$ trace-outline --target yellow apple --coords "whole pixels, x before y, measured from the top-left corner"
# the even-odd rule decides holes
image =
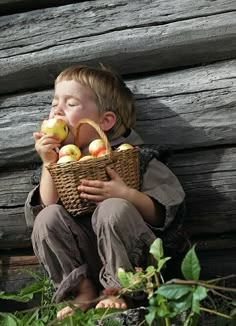
[[[75,160],[79,160],[81,157],[81,152],[79,148],[76,145],[72,144],[68,144],[63,146],[62,146],[59,151],[59,159],[65,156],[70,156]]]
[[[68,135],[69,132],[68,127],[66,123],[63,119],[57,118],[50,118],[52,119],[47,119],[42,122],[41,127],[41,132],[45,134],[52,134],[58,136],[61,141],[65,140]]]
[[[60,163],[74,162],[77,160],[72,156],[68,155],[65,156],[63,156],[60,158],[59,159],[57,162],[57,163],[62,164]]]
[[[120,151],[135,148],[133,146],[127,143],[123,143],[125,144],[121,144],[117,149],[117,151]]]
[[[101,151],[106,149],[105,143],[104,143],[102,139],[96,139],[90,143],[89,148],[89,153],[93,156],[97,157],[97,156]]]
[[[84,156],[78,160],[80,161],[78,162],[90,160],[92,159],[95,159],[95,157],[91,155],[85,155],[87,156]]]

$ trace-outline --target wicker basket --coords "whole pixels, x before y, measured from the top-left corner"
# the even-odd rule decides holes
[[[81,179],[108,181],[109,178],[104,167],[108,166],[115,170],[129,187],[139,189],[140,185],[139,162],[139,152],[138,148],[129,149],[121,151],[112,151],[111,147],[105,134],[94,121],[87,119],[82,119],[75,130],[74,134],[75,140],[82,124],[88,124],[95,128],[99,136],[105,143],[108,154],[99,158],[92,159],[85,161],[79,161],[56,164],[58,163],[48,164],[47,168],[51,175],[58,191],[61,202],[69,213],[74,216],[78,215],[85,212],[90,212],[94,210],[97,204],[88,201],[88,200],[80,198],[79,193],[77,189]]]

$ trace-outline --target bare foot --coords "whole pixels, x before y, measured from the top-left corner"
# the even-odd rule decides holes
[[[97,296],[95,289],[92,283],[89,279],[83,279],[78,290],[78,296],[72,301],[71,302],[74,306],[79,308],[83,311],[85,311],[91,307],[92,307],[92,302]],[[57,313],[57,319],[60,320],[64,319],[67,316],[71,315],[75,312],[74,311],[71,307],[67,306],[61,310]]]
[[[125,301],[122,297],[119,298],[114,296],[110,296],[105,299],[101,300],[96,306],[96,308],[112,308],[123,309],[127,309],[128,307]]]

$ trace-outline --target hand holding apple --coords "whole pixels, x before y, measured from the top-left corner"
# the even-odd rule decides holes
[[[50,119],[46,119],[42,122],[41,127],[41,132],[48,135],[51,134],[55,135],[59,138],[61,142],[67,138],[69,131],[68,127],[66,123],[63,119],[57,118],[52,118]]]

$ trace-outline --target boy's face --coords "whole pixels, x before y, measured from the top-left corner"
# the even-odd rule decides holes
[[[100,118],[99,110],[96,103],[94,93],[88,88],[77,82],[73,80],[68,81],[67,80],[61,81],[56,84],[55,87],[54,97],[52,102],[52,106],[49,118],[58,117],[62,119],[66,122],[70,129],[77,126],[79,120],[83,118],[87,118],[93,120],[99,124]],[[95,130],[88,125],[84,125],[80,128],[79,135],[79,143],[78,145],[82,148],[86,146],[93,140],[99,137]],[[65,143],[70,143],[74,141],[71,133]]]

